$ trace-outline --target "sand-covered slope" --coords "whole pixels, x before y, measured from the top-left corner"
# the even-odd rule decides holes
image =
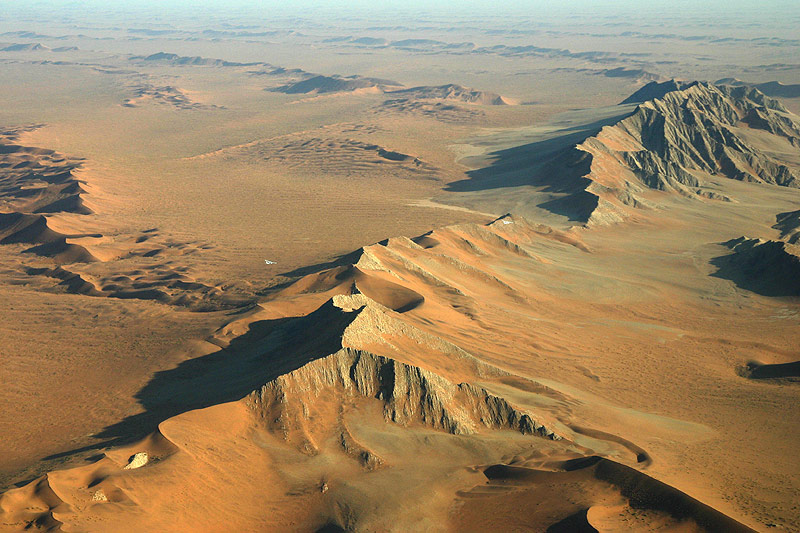
[[[488,225],[456,225],[413,238],[394,238],[366,247],[265,297],[258,307],[219,330],[212,340],[221,350],[162,374],[139,395],[147,406],[168,394],[173,415],[146,439],[125,447],[107,449],[83,466],[49,474],[0,497],[0,522],[8,528],[59,528],[89,531],[152,530],[180,531],[203,523],[202,529],[339,530],[481,530],[486,527],[579,528],[607,531],[633,520],[639,529],[751,530],[702,499],[709,494],[685,477],[666,474],[682,446],[708,446],[714,432],[702,424],[622,409],[587,392],[614,374],[597,375],[582,365],[582,357],[596,358],[605,348],[591,345],[615,331],[597,319],[618,304],[603,297],[619,290],[613,278],[594,277],[595,303],[580,306],[579,278],[566,263],[597,261],[598,252],[584,242],[585,230],[560,231],[508,215]],[[689,328],[689,321],[650,328],[642,321],[642,331],[627,330],[628,342],[650,347],[654,330],[667,343],[685,343],[671,328]],[[629,297],[625,320],[662,321],[639,316],[651,303],[646,294],[663,292],[666,286],[652,280],[640,297]],[[576,291],[554,292],[553,277]],[[665,476],[680,483],[678,489],[656,480]],[[676,359],[668,361],[679,377],[684,373]],[[661,372],[644,365],[641,371],[651,377]],[[730,369],[730,380],[742,380]]]
[[[172,264],[174,257],[198,251],[203,246],[162,237],[157,228],[108,236],[105,227],[98,223],[98,208],[92,200],[86,182],[78,176],[85,162],[49,149],[18,145],[19,136],[38,127],[4,128],[0,136],[0,245],[18,250],[18,263],[14,267],[19,274],[49,278],[55,283],[54,290],[91,296],[149,300],[201,310],[235,307],[247,304],[251,298],[241,295],[225,295],[218,286],[207,285],[187,274],[187,267]],[[143,270],[137,260],[147,263]]]

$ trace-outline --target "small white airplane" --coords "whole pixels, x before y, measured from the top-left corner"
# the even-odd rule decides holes
[[[276,264],[276,262],[274,261],[266,260],[265,258],[265,263],[268,265]]]

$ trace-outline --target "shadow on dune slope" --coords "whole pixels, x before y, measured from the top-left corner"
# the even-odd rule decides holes
[[[144,410],[104,429],[93,437],[103,441],[88,446],[45,457],[44,460],[57,459],[88,451],[138,440],[155,430],[160,422],[185,412],[241,399],[254,390],[279,376],[293,371],[310,362],[335,352],[341,348],[341,337],[344,330],[355,319],[356,313],[347,313],[331,305],[324,305],[316,311],[307,316],[258,321],[251,324],[247,333],[234,339],[227,347],[205,356],[185,361],[174,368],[156,373],[153,377],[135,396]]]
[[[564,493],[572,494],[566,501],[559,504],[561,517],[547,529],[548,533],[569,532],[589,532],[608,529],[599,524],[605,517],[612,518],[624,509],[612,497],[603,501],[602,491],[621,496],[632,513],[637,514],[636,510],[646,511],[639,518],[645,522],[636,523],[635,529],[653,531],[683,526],[690,530],[741,532],[753,532],[750,528],[679,490],[632,468],[612,460],[596,456],[586,456],[565,461],[546,470],[498,463],[483,470],[488,482],[481,491],[463,494],[469,496],[464,505],[487,510],[501,498],[513,497],[518,505],[529,505],[529,501],[538,501],[549,496],[547,493],[557,486]],[[545,518],[534,511],[532,517]],[[495,487],[492,492],[486,487]],[[627,522],[626,529],[633,525]]]

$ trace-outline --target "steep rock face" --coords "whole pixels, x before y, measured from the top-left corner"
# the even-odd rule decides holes
[[[703,189],[703,176],[719,176],[740,181],[766,183],[795,188],[800,187],[800,176],[796,170],[763,149],[753,140],[752,135],[769,135],[777,143],[788,143],[794,147],[800,147],[800,119],[790,113],[778,102],[749,87],[718,87],[703,83],[693,83],[683,89],[665,93],[663,97],[640,104],[633,114],[602,130],[560,157],[561,163],[571,167],[588,169],[580,179],[586,180],[572,199],[587,205],[583,217],[588,222],[612,222],[627,217],[628,207],[643,207],[649,205],[641,193],[649,189],[675,192],[687,196],[698,195],[713,199],[728,200],[723,195]],[[583,198],[587,192],[598,199]]]
[[[247,402],[271,431],[282,432],[285,438],[312,454],[317,448],[313,435],[326,430],[310,421],[326,419],[320,413],[335,403],[339,426],[343,426],[341,410],[356,401],[371,399],[381,402],[383,417],[387,421],[405,426],[417,424],[459,435],[474,434],[482,429],[507,429],[557,440],[562,438],[537,421],[529,414],[512,406],[506,399],[494,395],[482,387],[467,383],[455,383],[429,370],[351,346],[375,343],[380,333],[392,332],[417,338],[421,342],[432,341],[411,327],[403,328],[391,323],[391,317],[380,318],[389,311],[361,294],[336,296],[326,304],[357,315],[343,333],[341,349],[329,355],[312,361],[291,372],[281,375],[249,395]],[[466,352],[450,345],[436,348],[454,350],[453,355],[470,358]]]
[[[250,405],[263,416],[269,428],[287,433],[297,429],[305,429],[306,419],[314,409],[314,399],[332,392],[351,397],[373,398],[382,401],[385,420],[402,425],[417,423],[454,434],[465,435],[477,432],[480,427],[495,429],[509,429],[555,439],[561,438],[528,415],[516,409],[504,399],[491,394],[483,388],[467,383],[455,384],[432,372],[364,351],[347,347],[329,356],[312,362],[297,370],[271,381],[250,395]]]

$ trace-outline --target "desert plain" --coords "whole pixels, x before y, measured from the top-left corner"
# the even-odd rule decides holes
[[[0,531],[800,531],[800,11],[794,2],[609,4],[423,5],[201,3],[10,2],[0,10],[0,463]]]

